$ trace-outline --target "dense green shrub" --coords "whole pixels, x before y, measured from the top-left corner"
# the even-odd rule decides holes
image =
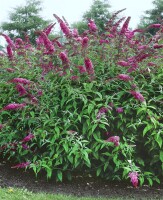
[[[32,168],[37,175],[42,170],[46,170],[48,179],[54,174],[59,182],[64,178],[71,179],[74,173],[83,173],[98,176],[110,180],[120,180],[130,178],[136,188],[139,180],[141,186],[147,179],[150,186],[155,181],[159,182],[159,177],[163,176],[163,149],[162,145],[163,125],[163,101],[163,75],[162,60],[163,56],[161,36],[162,30],[162,24],[156,36],[150,39],[145,37],[145,33],[141,30],[128,31],[129,17],[119,29],[119,25],[124,19],[112,24],[117,12],[107,24],[105,33],[99,34],[98,29],[92,20],[89,20],[89,30],[83,35],[79,36],[76,30],[70,30],[67,24],[55,14],[64,34],[64,43],[60,43],[58,37],[51,42],[47,37],[54,25],[50,25],[45,30],[38,32],[37,46],[33,48],[27,40],[16,39],[13,43],[8,36],[1,34],[8,43],[6,56],[1,53],[0,60],[0,115],[0,141],[1,153],[8,159],[13,158],[18,164],[12,167],[19,168]]]

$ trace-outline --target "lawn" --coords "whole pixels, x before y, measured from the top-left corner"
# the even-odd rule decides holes
[[[42,193],[33,193],[25,189],[7,188],[3,189],[2,187],[0,190],[0,196],[1,200],[66,200],[93,200],[97,199],[102,200],[109,200],[109,198],[102,198],[84,197],[75,197],[70,195],[66,195],[56,194],[57,195]]]

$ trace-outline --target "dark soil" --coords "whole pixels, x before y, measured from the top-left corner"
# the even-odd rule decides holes
[[[112,183],[97,179],[91,178],[84,178],[81,176],[75,176],[71,182],[56,183],[54,180],[47,181],[46,177],[43,175],[37,178],[35,176],[32,171],[25,171],[21,169],[12,169],[10,164],[8,164],[4,161],[0,161],[0,187],[8,187],[27,188],[29,191],[38,192],[54,193],[55,194],[59,193],[62,194],[66,194],[78,196],[108,197],[110,198],[133,199],[139,200],[144,199],[163,199],[163,184],[159,185],[155,185],[151,187],[144,185],[143,187],[133,188],[130,182],[125,183],[121,182],[112,182]]]

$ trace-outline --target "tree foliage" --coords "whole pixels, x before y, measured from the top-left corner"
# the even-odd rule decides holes
[[[139,28],[145,28],[152,24],[156,24],[161,22],[162,19],[163,21],[163,0],[155,0],[152,2],[154,7],[152,8],[154,9],[148,10],[145,11],[145,15],[142,16],[141,19],[139,26],[138,24]],[[153,28],[149,28],[151,29],[147,29],[149,30],[147,31],[153,35],[157,30]]]
[[[17,37],[24,38],[24,33],[28,33],[30,36],[30,38],[34,44],[35,38],[35,31],[38,29],[42,29],[46,26],[48,25],[49,21],[45,20],[39,15],[42,10],[41,3],[41,1],[39,0],[26,0],[26,5],[24,6],[19,6],[13,9],[13,11],[9,13],[9,20],[11,21],[2,23],[1,27],[3,31],[7,31],[11,38]]]
[[[82,17],[82,20],[73,24],[72,26],[78,29],[79,33],[83,32],[83,30],[86,30],[87,24],[88,19],[93,19],[95,22],[100,32],[101,30],[101,33],[104,29],[104,24],[107,22],[111,15],[109,11],[110,6],[111,7],[108,1],[106,0],[94,0],[93,3],[88,11],[85,12]]]

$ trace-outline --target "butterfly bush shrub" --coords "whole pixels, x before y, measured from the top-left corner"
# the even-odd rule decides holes
[[[145,31],[140,29],[130,30],[129,25],[130,17],[116,20],[117,16],[122,10],[115,13],[105,26],[105,32],[99,33],[98,28],[92,19],[88,19],[88,29],[81,36],[76,29],[72,30],[66,20],[54,15],[60,26],[63,36],[49,40],[49,34],[56,24],[51,24],[43,30],[36,30],[37,37],[36,46],[32,46],[26,34],[24,41],[18,38],[13,41],[6,35],[1,33],[0,36],[5,38],[7,43],[6,53],[0,54],[0,149],[1,155],[8,159],[14,160],[13,168],[32,168],[36,174],[46,171],[48,178],[55,177],[58,182],[67,179],[71,180],[75,174],[82,174],[95,176],[109,180],[130,180],[134,187],[147,183],[152,186],[154,180],[159,183],[163,173],[163,86],[163,68],[162,64],[163,54],[163,24],[150,25],[158,30],[155,36],[147,37]]]

